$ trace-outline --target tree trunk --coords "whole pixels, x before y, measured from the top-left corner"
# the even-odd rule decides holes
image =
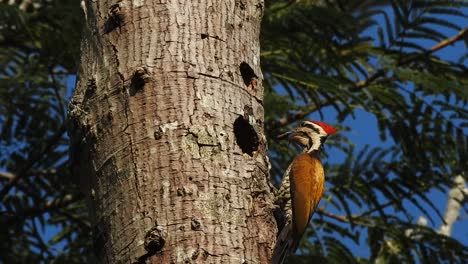
[[[268,178],[268,162],[266,158],[266,144],[263,132],[263,97],[262,76],[259,65],[259,34],[263,5],[262,0],[198,1],[153,1],[137,0],[109,1],[83,1],[87,20],[82,47],[81,66],[75,92],[70,105],[71,164],[74,175],[79,178],[89,201],[93,225],[94,250],[99,263],[268,263],[276,238],[276,225],[272,212],[272,196]]]

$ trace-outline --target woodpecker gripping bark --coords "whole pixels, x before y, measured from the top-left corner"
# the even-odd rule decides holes
[[[303,151],[295,157],[283,175],[282,181],[276,197],[276,203],[284,213],[284,226],[279,233],[272,259],[274,263],[282,263],[287,255],[295,252],[312,215],[316,208],[321,198],[324,187],[324,170],[319,158],[319,153],[322,145],[328,136],[337,131],[323,122],[315,121],[304,121],[297,127],[291,131],[281,135],[277,138],[287,138],[303,147]]]

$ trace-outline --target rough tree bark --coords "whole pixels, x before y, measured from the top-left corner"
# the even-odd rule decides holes
[[[275,240],[276,226],[272,212],[272,197],[267,175],[266,144],[263,133],[263,97],[262,76],[259,66],[259,34],[263,5],[263,0],[195,1],[176,0],[158,1],[132,0],[113,1],[100,0],[82,2],[88,23],[82,44],[81,68],[70,107],[71,164],[74,175],[80,179],[89,200],[93,224],[94,250],[100,263],[268,263]]]

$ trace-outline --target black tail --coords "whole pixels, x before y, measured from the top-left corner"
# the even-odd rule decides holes
[[[292,252],[293,253],[292,248],[293,250],[292,243],[293,243],[292,236],[292,225],[293,224],[289,223],[285,225],[285,226],[281,231],[277,238],[276,244],[273,252],[272,259],[272,264],[282,264],[287,256]],[[297,244],[294,248],[294,252],[297,246]]]

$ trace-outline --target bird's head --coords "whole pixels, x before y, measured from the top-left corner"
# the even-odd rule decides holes
[[[336,132],[336,129],[322,122],[318,121],[303,121],[300,125],[295,128],[291,131],[285,133],[278,136],[278,139],[280,139],[288,137],[291,141],[295,142],[304,147],[304,152],[310,153],[313,151],[319,150],[326,138],[330,135]]]

